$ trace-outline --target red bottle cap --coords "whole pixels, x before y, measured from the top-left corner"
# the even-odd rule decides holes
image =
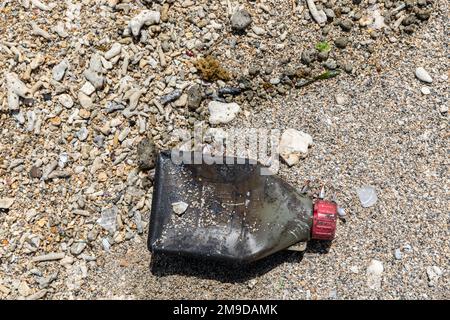
[[[319,199],[314,203],[313,216],[313,220],[312,233],[311,235],[312,239],[327,240],[333,240],[335,236],[337,215],[337,204],[329,201]]]

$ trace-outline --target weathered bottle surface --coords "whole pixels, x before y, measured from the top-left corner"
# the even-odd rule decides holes
[[[257,260],[301,242],[305,242],[313,238],[328,240],[333,239],[336,222],[336,205],[332,202],[325,201],[313,203],[312,199],[301,193],[277,176],[271,175],[261,175],[262,167],[258,164],[252,164],[248,159],[224,158],[221,164],[206,164],[211,162],[206,160],[199,164],[177,164],[172,161],[170,152],[161,152],[157,160],[148,245],[150,251],[188,255],[229,261],[249,262]]]

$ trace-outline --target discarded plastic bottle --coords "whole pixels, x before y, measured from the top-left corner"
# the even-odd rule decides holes
[[[260,174],[261,165],[252,163],[246,158],[244,164],[239,164],[236,158],[224,158],[222,164],[206,164],[211,161],[204,161],[200,164],[176,164],[172,161],[170,152],[161,152],[157,159],[151,216],[149,228],[148,247],[152,253],[168,253],[239,262],[252,262],[311,239],[332,240],[335,234],[337,211],[336,203],[319,199],[314,204],[311,198],[301,193],[277,176]],[[234,164],[228,164],[230,159],[234,159]]]

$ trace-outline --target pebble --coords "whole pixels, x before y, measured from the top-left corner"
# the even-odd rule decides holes
[[[80,91],[78,94],[78,99],[81,106],[85,109],[91,109],[91,108],[93,104],[92,99],[88,96],[82,92]]]
[[[395,259],[400,260],[402,259],[403,255],[401,251],[401,249],[397,248],[394,253]]]
[[[339,49],[344,49],[347,45],[349,42],[349,38],[347,37],[340,37],[336,38],[334,42],[335,42],[336,47],[341,48]]]
[[[372,206],[376,204],[377,200],[378,200],[376,191],[374,187],[370,186],[364,186],[362,187],[357,189],[357,194],[359,198],[361,205],[365,208],[371,207]]]
[[[265,35],[266,34],[266,30],[263,28],[258,26],[254,26],[253,25],[252,30],[256,35],[261,36]]]
[[[122,45],[119,43],[114,43],[111,47],[104,55],[105,59],[109,60],[115,57],[120,54],[122,49]]]
[[[68,62],[65,60],[64,60],[61,62],[53,68],[52,73],[53,79],[56,81],[61,81],[63,78],[65,73],[69,66]]]
[[[287,129],[282,134],[279,146],[279,151],[280,155],[285,162],[290,166],[292,166],[299,162],[300,158],[303,158],[307,156],[309,146],[312,145],[313,141],[312,137],[308,134],[304,132],[293,129]]]
[[[89,132],[87,128],[83,126],[84,127],[82,127],[78,130],[76,134],[78,139],[81,141],[85,141],[87,138],[89,134]]]
[[[352,21],[348,19],[344,19],[339,22],[339,25],[343,31],[349,32],[352,28],[353,27],[353,23]]]
[[[443,273],[441,269],[439,267],[435,266],[431,266],[426,268],[428,269],[426,270],[429,282],[428,283],[429,286],[432,287],[436,286],[438,283],[439,278],[441,277]]]
[[[380,290],[381,288],[382,276],[384,269],[382,262],[378,260],[373,259],[367,269],[366,276],[367,274],[367,285],[370,289],[375,290]]]
[[[34,257],[32,259],[33,262],[42,262],[59,260],[63,259],[65,257],[65,253],[64,252],[60,252],[58,253],[51,253]]]
[[[308,65],[315,61],[316,56],[316,52],[317,51],[309,49],[311,50],[306,49],[308,50],[303,50],[302,54],[301,55],[301,60],[304,64]]]
[[[117,206],[113,205],[112,207],[108,208],[103,208],[101,213],[101,217],[97,220],[97,223],[106,230],[110,232],[112,234],[116,231],[117,225],[117,219],[118,211],[119,211]]]
[[[70,252],[74,255],[76,256],[82,253],[85,248],[86,248],[87,244],[84,242],[75,242],[71,247]]]
[[[427,95],[429,95],[431,92],[430,88],[426,86],[422,87],[421,90],[422,94]]]
[[[81,88],[80,91],[89,96],[93,93],[94,93],[96,89],[95,88],[91,83],[87,81]]]
[[[348,101],[348,97],[345,95],[341,94],[338,94],[335,96],[335,100],[338,105],[345,105]]]
[[[200,105],[202,101],[203,95],[203,91],[200,85],[197,84],[192,86],[187,90],[187,104],[189,108],[194,110],[201,106]]]
[[[13,198],[0,198],[0,209],[6,210],[10,208],[14,202],[16,200]]]
[[[18,292],[20,296],[25,297],[29,296],[31,294],[31,290],[27,283],[24,281],[22,281],[19,286],[18,288]]]
[[[160,99],[160,103],[163,105],[174,101],[181,97],[182,93],[182,91],[178,89],[176,89],[170,93],[161,97]]]
[[[172,209],[176,214],[180,216],[181,215],[187,210],[188,206],[188,204],[184,202],[180,201],[178,202],[176,202],[172,203]]]
[[[209,119],[210,124],[225,124],[231,122],[235,118],[237,114],[240,110],[240,106],[236,103],[224,103],[216,101],[211,101],[208,105],[208,109],[210,114]]]
[[[137,147],[137,161],[138,167],[142,170],[149,170],[154,168],[155,167],[156,155],[156,151],[155,144],[150,139],[146,138],[143,138],[139,143]]]
[[[252,22],[252,19],[250,14],[246,10],[242,9],[243,10],[238,10],[232,15],[231,20],[231,25],[234,30],[241,31],[245,30]]]
[[[307,4],[311,15],[316,22],[321,25],[325,24],[327,20],[327,17],[324,11],[322,10],[318,10],[313,0],[307,0]]]
[[[420,80],[427,83],[432,83],[433,80],[432,79],[428,72],[422,67],[418,67],[417,69],[416,67],[415,73],[416,77]]]
[[[61,105],[68,109],[72,108],[74,104],[73,100],[70,95],[66,94],[62,94],[58,96],[58,100]]]

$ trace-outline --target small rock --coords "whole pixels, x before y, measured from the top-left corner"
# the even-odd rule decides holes
[[[231,20],[231,24],[233,29],[238,31],[242,31],[246,29],[251,23],[252,19],[249,13],[245,10],[238,10],[232,15]]]
[[[51,253],[39,256],[33,257],[32,260],[34,262],[42,262],[49,261],[60,260],[64,258],[65,256],[64,252],[59,252],[61,253]]]
[[[175,90],[174,90],[170,93],[161,97],[160,99],[160,103],[164,105],[168,103],[172,102],[178,99],[182,95],[182,91],[178,89],[177,89]]]
[[[337,94],[335,97],[336,103],[339,105],[345,105],[348,101],[348,97],[345,95],[341,94]]]
[[[172,203],[172,208],[175,213],[180,216],[181,215],[187,210],[188,206],[188,204],[184,202],[180,201],[178,202]]]
[[[304,64],[308,65],[315,61],[316,57],[316,51],[314,50],[303,50],[302,54],[301,55],[301,60]]]
[[[73,264],[74,260],[74,258],[70,256],[68,256],[64,257],[64,258],[60,260],[60,264],[63,266],[67,267],[72,264]]]
[[[1,198],[0,201],[0,209],[2,209],[6,210],[10,208],[14,202],[16,200],[13,198]]]
[[[359,270],[357,266],[351,266],[350,269],[351,272],[357,274],[359,273]]]
[[[69,66],[68,62],[65,60],[62,61],[62,62],[55,66],[52,70],[52,74],[53,78],[55,81],[59,81],[62,80],[66,71]]]
[[[66,94],[62,94],[58,96],[58,100],[61,105],[68,109],[72,108],[74,104],[74,103],[70,95]]]
[[[89,132],[87,128],[83,126],[83,128],[82,126],[78,132],[77,130],[76,136],[77,134],[77,138],[81,141],[85,141],[87,138],[89,134]]]
[[[265,34],[266,32],[267,31],[263,28],[258,26],[254,26],[253,25],[252,30],[256,35],[261,36]]]
[[[422,94],[427,95],[429,95],[431,92],[430,88],[426,86],[422,87],[421,90]]]
[[[435,266],[430,266],[432,267],[427,267],[427,274],[429,282],[428,285],[431,287],[436,286],[440,277],[441,277],[443,273],[441,269],[439,267]]]
[[[342,20],[339,22],[339,26],[340,26],[342,30],[347,32],[351,30],[353,26],[353,22],[351,20],[345,19],[346,20]]]
[[[20,296],[25,297],[29,296],[31,294],[31,290],[27,283],[24,281],[22,281],[19,286],[18,288],[18,292]]]
[[[117,220],[118,210],[117,206],[114,205],[110,208],[103,208],[102,210],[100,219],[97,220],[97,223],[106,230],[110,232],[110,233],[114,233],[116,231],[117,225]]]
[[[73,255],[77,256],[77,255],[81,254],[81,252],[86,248],[87,244],[84,242],[75,242],[71,247],[70,251]]]
[[[336,61],[332,59],[328,59],[324,64],[324,66],[328,69],[333,70],[337,68],[337,63]]]
[[[110,50],[107,51],[104,56],[105,58],[105,59],[109,60],[115,57],[121,53],[122,45],[119,43],[115,43],[111,46]]]
[[[397,248],[394,253],[395,259],[400,260],[401,260],[403,256],[401,250],[402,249]]]
[[[82,92],[80,91],[78,94],[78,96],[79,102],[82,107],[86,109],[91,109],[91,108],[93,104],[92,99],[88,96]]]
[[[79,90],[88,96],[89,96],[93,93],[94,93],[96,89],[95,88],[88,80]]]
[[[337,212],[340,218],[344,218],[346,217],[346,213],[344,208],[340,207],[338,207]]]
[[[137,161],[138,167],[142,170],[149,170],[154,168],[155,166],[156,150],[155,144],[150,139],[146,138],[144,138],[144,139],[140,141],[137,147]]]
[[[357,188],[357,193],[362,206],[365,208],[373,206],[377,201],[377,194],[375,188],[374,188],[370,186],[365,186],[358,189]]]
[[[344,49],[347,45],[349,41],[349,38],[347,37],[339,37],[334,41],[336,46],[337,47],[341,49]]]
[[[42,171],[39,167],[33,166],[31,167],[33,168],[31,168],[29,173],[31,178],[38,178],[38,179],[42,177]]]
[[[308,150],[309,146],[313,143],[313,139],[309,134],[293,129],[288,129],[282,134],[279,148],[279,152],[284,161],[290,166],[291,166],[299,162],[300,158],[306,157]]]
[[[187,104],[189,108],[193,110],[197,109],[200,105],[203,98],[203,92],[201,86],[197,84],[195,84],[188,89],[187,94]]]
[[[210,113],[209,121],[211,124],[215,124],[228,123],[232,121],[240,110],[240,106],[236,103],[224,103],[216,101],[212,101],[208,104],[208,108]]]
[[[416,77],[420,80],[427,83],[432,83],[433,80],[432,79],[428,72],[422,67],[418,67],[417,69],[416,67],[415,73]]]
[[[378,290],[381,288],[382,274],[384,270],[384,268],[382,262],[377,260],[373,259],[367,269],[367,285],[370,289],[374,290]]]

